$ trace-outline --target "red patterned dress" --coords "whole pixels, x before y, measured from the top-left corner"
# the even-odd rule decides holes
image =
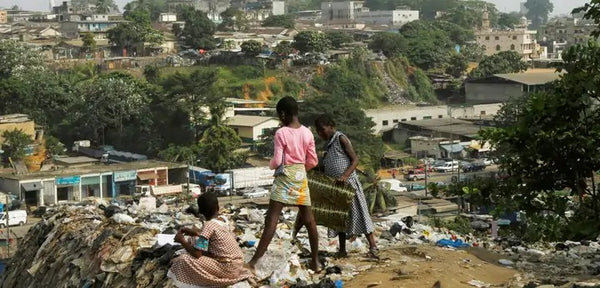
[[[172,261],[172,265],[167,275],[173,280],[175,285],[180,288],[215,287],[222,287],[234,284],[248,279],[252,277],[251,272],[243,267],[244,261],[242,252],[233,234],[229,231],[229,227],[224,221],[214,219],[205,222],[200,234],[195,241],[194,248],[203,251],[203,256],[196,258],[187,253],[183,254]]]

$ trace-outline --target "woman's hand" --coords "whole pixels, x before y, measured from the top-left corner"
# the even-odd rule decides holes
[[[345,182],[347,181],[349,177],[345,175],[343,175],[336,180],[340,182]]]
[[[174,240],[177,244],[178,243],[183,244],[185,241],[185,236],[182,231],[184,229],[181,230],[175,235]]]

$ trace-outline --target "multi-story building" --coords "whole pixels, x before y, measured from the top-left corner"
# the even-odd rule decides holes
[[[481,45],[484,49],[486,55],[492,55],[504,51],[515,51],[522,55],[524,59],[537,59],[546,57],[546,50],[537,43],[536,37],[537,31],[527,30],[528,21],[525,17],[521,18],[521,23],[513,28],[515,29],[503,30],[495,29],[491,28],[488,12],[484,10],[483,21],[481,29],[475,32],[477,44]]]
[[[381,11],[363,11],[358,13],[356,18],[357,22],[362,23],[369,25],[384,25],[396,27],[399,27],[407,23],[414,21],[419,20],[419,10],[383,10]]]
[[[544,41],[555,41],[559,43],[566,43],[566,47],[578,44],[588,42],[592,37],[590,33],[597,29],[597,25],[593,23],[593,21],[586,20],[574,17],[560,17],[551,20],[540,28],[539,35],[539,40]]]
[[[89,32],[93,33],[96,39],[106,39],[106,35],[109,30],[115,27],[119,24],[128,21],[120,20],[110,20],[107,15],[93,15],[85,20],[69,21],[61,23],[61,27],[60,29],[63,36],[69,38],[76,38],[80,37],[84,33]]]
[[[6,24],[8,21],[8,15],[6,10],[0,10],[0,24]]]
[[[321,19],[324,23],[329,24],[333,24],[353,22],[357,20],[359,13],[366,11],[364,5],[363,7],[364,1],[331,1],[329,2],[321,2],[321,8],[322,14]]]
[[[167,2],[168,8],[171,13],[175,13],[182,7],[191,7],[197,10],[199,10],[207,14],[207,16],[211,21],[216,22],[220,22],[221,18],[220,14],[230,7],[231,5],[229,0],[168,0]]]

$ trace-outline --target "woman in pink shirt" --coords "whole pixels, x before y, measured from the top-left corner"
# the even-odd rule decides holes
[[[306,172],[318,165],[313,134],[309,129],[301,124],[298,119],[298,105],[295,99],[291,97],[284,97],[278,103],[276,109],[283,126],[276,131],[274,142],[274,155],[270,163],[270,169],[276,169],[274,183],[271,190],[269,205],[265,222],[265,226],[255,254],[248,264],[249,268],[254,271],[256,263],[264,254],[274,235],[279,216],[284,206],[297,206],[302,221],[306,224],[308,232],[312,258],[311,269],[319,272],[318,255],[318,237],[316,224],[311,209],[311,203]]]

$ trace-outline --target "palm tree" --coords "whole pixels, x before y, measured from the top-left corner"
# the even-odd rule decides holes
[[[369,168],[366,172],[358,170],[364,177],[363,185],[363,189],[366,197],[369,201],[369,212],[372,213],[375,211],[375,207],[377,206],[377,210],[383,212],[387,210],[388,205],[395,205],[393,196],[389,195],[390,189],[391,188],[390,183],[380,182],[381,178],[377,174],[373,168]]]
[[[115,3],[114,0],[96,0],[95,3],[95,12],[101,14],[107,14],[111,12],[112,11],[118,11],[118,7]]]

